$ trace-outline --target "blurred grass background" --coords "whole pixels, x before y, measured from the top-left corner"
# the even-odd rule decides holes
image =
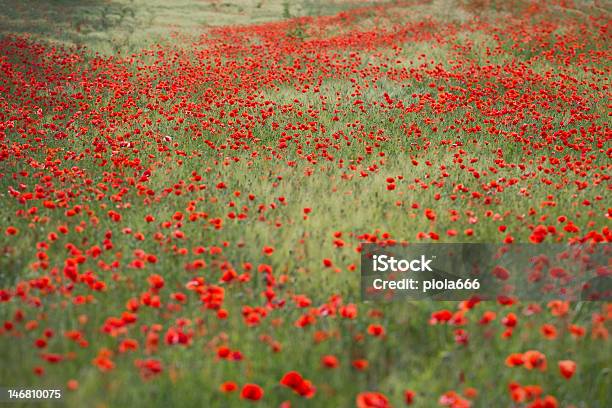
[[[185,35],[196,37],[206,32],[207,28],[220,26],[254,24],[296,17],[330,15],[353,8],[388,3],[400,4],[399,0],[176,0],[170,2],[155,0],[0,0],[0,36],[11,34],[30,36],[34,39],[71,46],[86,47],[93,53],[107,54],[122,53],[135,53],[153,44],[182,43]],[[475,16],[491,17],[516,13],[531,2],[498,0],[431,0],[414,7],[414,18],[431,17],[436,20],[465,22]],[[594,10],[600,13],[612,14],[612,2],[607,0],[578,0],[563,6],[563,14],[568,12],[583,17],[588,23],[588,17]]]
[[[379,3],[374,1],[360,0],[201,0],[197,1],[175,0],[170,2],[159,0],[55,0],[48,1],[36,0],[0,0],[0,35],[13,34],[30,35],[33,39],[49,41],[65,45],[85,46],[93,52],[104,54],[123,52],[136,52],[152,44],[172,42],[177,34],[199,36],[209,27],[259,23],[293,17],[327,15],[334,14],[347,9]]]

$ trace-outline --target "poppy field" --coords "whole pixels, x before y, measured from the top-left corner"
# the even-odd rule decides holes
[[[174,11],[172,24],[158,16],[139,20],[147,4],[138,2],[112,24],[81,23],[40,34],[19,32],[16,13],[11,28],[0,33],[0,389],[62,389],[62,401],[19,401],[20,406],[119,407],[433,407],[602,408],[612,406],[612,355],[610,341],[612,302],[590,302],[501,300],[362,302],[360,291],[360,250],[363,243],[606,243],[611,241],[612,191],[610,3],[573,0],[536,1],[456,0],[368,2],[311,2],[262,1],[231,9],[212,1],[211,24],[202,25],[196,12]],[[89,25],[131,41],[107,41],[99,33],[83,34]],[[144,35],[140,24],[162,27]],[[193,16],[184,27],[177,21],[182,14]],[[127,35],[123,30],[127,21],[136,21]]]

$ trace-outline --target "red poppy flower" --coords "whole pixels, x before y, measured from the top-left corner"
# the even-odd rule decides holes
[[[414,403],[415,398],[416,394],[414,391],[410,390],[405,390],[404,393],[404,401],[406,405],[410,405]]]
[[[327,368],[335,368],[339,366],[339,362],[338,358],[332,355],[326,355],[322,357],[321,361],[323,366]]]
[[[575,362],[571,360],[562,360],[558,362],[559,371],[564,378],[569,379],[574,375],[577,366]]]
[[[264,391],[259,385],[255,384],[245,384],[241,391],[241,398],[253,401],[257,401],[261,399],[264,395]]]
[[[391,406],[387,398],[384,394],[377,392],[362,392],[357,395],[356,402],[356,408],[390,408]]]
[[[238,387],[236,383],[231,381],[226,381],[220,385],[220,390],[223,392],[227,393],[235,391]]]

